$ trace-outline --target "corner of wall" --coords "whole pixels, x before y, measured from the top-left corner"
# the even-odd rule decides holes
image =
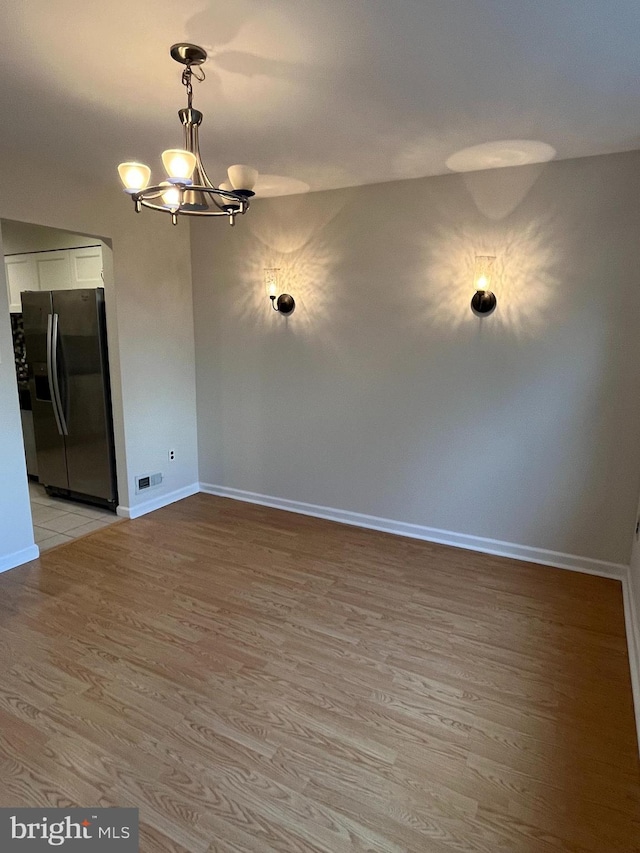
[[[639,750],[640,754],[640,581],[634,568],[633,559],[623,580],[623,594],[627,640],[631,680]]]

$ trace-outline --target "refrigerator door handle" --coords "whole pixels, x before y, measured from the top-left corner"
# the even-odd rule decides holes
[[[55,394],[53,378],[52,350],[51,348],[53,336],[52,332],[53,324],[53,316],[49,313],[47,323],[46,355],[47,359],[47,374],[50,394],[52,406],[57,428],[60,435],[63,435],[62,426],[60,420]]]
[[[49,367],[49,382],[52,386],[54,402],[54,413],[57,409],[56,419],[61,436],[68,436],[68,430],[64,413],[59,383],[58,346],[58,327],[59,317],[57,313],[52,314],[48,316],[51,323],[50,351],[50,358],[48,362]]]

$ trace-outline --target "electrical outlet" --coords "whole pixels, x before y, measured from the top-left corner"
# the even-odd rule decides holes
[[[175,450],[171,449],[168,452],[168,457],[169,461],[175,461]]]

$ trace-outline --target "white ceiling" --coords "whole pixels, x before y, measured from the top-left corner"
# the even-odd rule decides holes
[[[239,162],[253,164],[262,174],[262,195],[332,188],[508,164],[640,149],[640,0],[227,0],[105,0],[13,0],[0,7],[0,144],[55,162],[61,158],[79,170],[116,183],[116,163],[128,159],[147,161],[159,178],[161,149],[183,145],[177,112],[186,103],[178,65],[168,56],[171,43],[193,41],[209,50],[205,82],[194,85],[194,105],[205,113],[200,146],[210,178],[222,181],[227,164]]]

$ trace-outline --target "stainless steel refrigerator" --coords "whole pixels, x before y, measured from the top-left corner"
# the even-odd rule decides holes
[[[104,288],[64,290],[23,292],[22,300],[26,350],[32,405],[39,480],[50,493],[101,504],[116,509],[117,495],[104,299]]]

